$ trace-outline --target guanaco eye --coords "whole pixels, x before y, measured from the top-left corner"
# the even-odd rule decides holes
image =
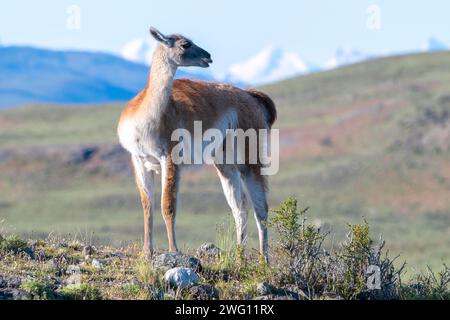
[[[187,43],[183,43],[182,46],[184,49],[187,49],[191,47],[193,45],[189,42],[185,42]]]

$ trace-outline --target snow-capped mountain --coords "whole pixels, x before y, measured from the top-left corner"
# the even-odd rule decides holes
[[[359,62],[372,58],[373,56],[365,54],[360,51],[356,49],[346,48],[338,48],[334,55],[328,59],[322,69],[328,70],[337,68],[343,66]]]
[[[430,52],[445,51],[449,49],[449,46],[443,42],[436,38],[432,37],[430,38],[429,38],[427,42],[423,47],[424,51]]]
[[[236,83],[245,83],[253,85],[258,85],[285,79],[293,76],[307,73],[310,71],[310,67],[294,52],[289,52],[273,46],[269,46],[258,53],[254,56],[242,62],[234,64],[230,66],[224,80]]]
[[[124,45],[121,51],[122,57],[127,60],[138,63],[142,63],[148,65],[150,65],[152,59],[152,55],[157,43],[143,39],[134,39]]]

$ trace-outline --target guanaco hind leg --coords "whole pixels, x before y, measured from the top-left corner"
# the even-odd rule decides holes
[[[245,193],[242,187],[240,173],[234,165],[225,165],[215,164],[222,186],[226,199],[232,211],[236,225],[237,241],[238,245],[245,245],[247,238],[247,227],[248,213],[246,203],[247,202]]]
[[[268,260],[268,232],[267,228],[268,210],[268,206],[266,196],[266,186],[265,177],[259,174],[253,170],[246,171],[242,173],[243,181],[245,185],[252,204],[254,209],[254,214],[257,225],[259,238],[259,248],[260,254],[264,256],[267,262]]]

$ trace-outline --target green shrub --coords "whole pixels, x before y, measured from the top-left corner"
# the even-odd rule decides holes
[[[322,244],[327,235],[321,233],[320,229],[308,223],[305,215],[308,209],[298,211],[297,199],[290,197],[277,209],[272,211],[268,226],[274,230],[275,234],[275,244],[274,248],[277,259],[276,268],[277,266],[279,280],[281,284],[293,283],[303,289],[308,291],[311,297],[314,293],[316,288],[320,288],[323,286],[324,274],[323,255]]]
[[[371,244],[372,242],[369,236],[369,227],[366,221],[364,224],[349,225],[350,231],[347,236],[349,240],[342,244],[341,252],[338,253],[342,270],[342,279],[336,284],[338,292],[346,299],[352,299],[354,298],[363,291],[365,284],[365,272],[369,264],[369,258],[371,251]]]
[[[328,252],[323,249],[323,243],[328,234],[322,233],[320,229],[307,223],[306,210],[298,210],[297,200],[289,197],[278,209],[274,210],[268,224],[275,232],[275,245],[273,249],[276,263],[272,267],[278,285],[289,286],[293,284],[304,291],[311,298],[319,297],[326,292],[337,295],[346,299],[398,299],[401,284],[400,280],[404,265],[397,270],[394,266],[395,259],[390,259],[387,254],[383,254],[384,242],[381,238],[377,246],[373,247],[368,223],[349,225],[349,232],[346,240],[336,252]],[[375,268],[378,272],[379,278],[379,287],[370,283]]]
[[[387,253],[383,254],[383,249],[385,245],[384,240],[380,237],[378,244],[375,247],[370,237],[370,229],[368,224],[365,220],[363,224],[349,224],[349,232],[347,235],[347,240],[342,244],[340,249],[330,260],[329,268],[327,284],[327,290],[335,292],[345,299],[382,300],[399,298],[401,285],[401,276],[406,265],[404,264],[399,268],[394,267],[394,262],[398,257],[391,259]],[[372,275],[379,277],[377,286],[373,283],[369,283]],[[373,273],[375,268],[378,270],[376,275]]]
[[[6,254],[11,253],[16,254],[19,252],[24,251],[27,247],[27,243],[26,241],[21,239],[17,236],[16,235],[12,235],[6,238],[0,237],[0,253],[2,254]]]
[[[33,299],[44,300],[50,299],[54,299],[58,296],[56,294],[52,289],[50,284],[43,280],[39,280],[33,279],[32,280],[28,280],[22,283],[20,287],[22,289],[31,295]]]

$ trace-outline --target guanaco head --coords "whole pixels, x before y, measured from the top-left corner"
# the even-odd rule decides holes
[[[169,59],[178,66],[182,66],[186,67],[190,66],[194,66],[206,68],[212,63],[211,55],[205,50],[193,43],[193,41],[181,35],[177,34],[169,35],[167,36],[163,34],[154,27],[150,27],[150,32],[154,39],[161,43],[166,52]]]

